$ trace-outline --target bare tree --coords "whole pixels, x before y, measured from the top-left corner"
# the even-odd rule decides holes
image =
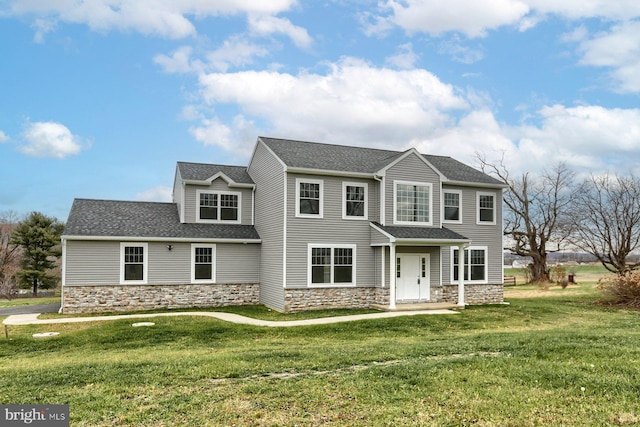
[[[2,212],[0,215],[0,298],[4,298],[11,299],[17,292],[17,277],[16,275],[19,270],[19,260],[20,250],[19,246],[10,243],[10,236],[19,221],[18,215],[14,212]]]
[[[504,158],[497,162],[489,163],[483,154],[477,154],[483,172],[493,175],[508,186],[503,198],[506,209],[504,213],[504,235],[508,237],[505,249],[518,255],[531,258],[530,273],[532,283],[546,283],[550,280],[547,264],[548,253],[559,251],[570,235],[571,225],[568,214],[571,207],[575,189],[573,184],[574,174],[565,163],[558,163],[549,170],[544,171],[538,176],[533,176],[529,173],[524,173],[515,179],[511,176],[504,163]]]
[[[640,267],[640,263],[636,257],[635,262],[630,262],[632,253],[640,249],[640,203],[637,199],[640,195],[640,177],[632,175],[624,176],[606,174],[602,176],[592,176],[580,185],[576,198],[576,208],[573,219],[576,225],[573,237],[574,244],[597,258],[607,270],[622,275]]]

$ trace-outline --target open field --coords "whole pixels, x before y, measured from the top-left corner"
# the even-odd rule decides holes
[[[0,340],[0,401],[7,403],[69,403],[72,426],[144,426],[205,425],[311,426],[316,425],[361,426],[431,425],[530,426],[636,425],[640,420],[640,312],[599,306],[592,286],[585,284],[580,294],[561,291],[528,298],[510,298],[513,287],[506,291],[510,305],[467,308],[458,315],[409,317],[309,327],[276,329],[242,326],[201,318],[157,318],[153,327],[132,329],[130,321],[98,322],[68,325],[11,327],[11,340]],[[61,332],[57,338],[35,340],[30,334],[46,331]]]

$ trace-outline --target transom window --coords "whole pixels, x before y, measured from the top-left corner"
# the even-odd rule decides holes
[[[464,250],[464,280],[472,282],[487,282],[487,249],[484,247],[471,247]],[[457,248],[453,248],[452,253],[452,277],[454,282],[459,281],[459,251]]]
[[[461,222],[461,192],[459,191],[450,190],[444,192],[444,221],[453,222]]]
[[[147,244],[145,243],[136,244],[132,243],[121,243],[121,283],[146,283],[147,279]]]
[[[335,246],[313,245],[309,245],[309,285],[355,285],[355,245],[339,245]]]
[[[215,281],[215,245],[201,244],[192,244],[192,282],[211,282]]]
[[[296,179],[296,216],[307,217],[313,217],[322,218],[323,212],[323,181],[319,180]]]
[[[367,189],[368,187],[366,183],[353,183],[343,182],[343,219],[367,219]]]
[[[199,203],[197,220],[203,222],[231,222],[240,223],[240,193],[220,192],[198,191],[198,199]]]
[[[495,194],[491,193],[487,193],[477,192],[477,224],[484,224],[493,225],[496,223],[495,210]]]
[[[395,200],[394,223],[404,223],[413,224],[417,223],[427,225],[431,225],[431,197],[432,189],[431,184],[406,182],[395,182]]]

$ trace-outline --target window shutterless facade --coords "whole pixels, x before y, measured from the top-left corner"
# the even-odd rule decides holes
[[[368,219],[368,204],[367,200],[368,194],[368,185],[365,183],[357,183],[343,182],[343,219]]]
[[[147,284],[148,259],[148,243],[121,243],[120,248],[120,284]]]
[[[304,179],[298,178],[296,181],[296,217],[323,218],[323,180]]]
[[[488,247],[470,247],[464,250],[464,278],[465,282],[476,283],[488,283],[487,257]],[[459,278],[459,267],[460,263],[459,252],[459,248],[452,248],[451,257],[451,272],[452,282],[458,282]]]
[[[356,256],[356,245],[342,245],[308,244],[308,284],[310,287],[317,286],[354,286],[355,282],[356,266],[355,262]]]
[[[213,283],[216,279],[215,273],[216,257],[216,244],[191,244],[191,283]]]
[[[428,183],[397,181],[394,182],[394,224],[419,225],[432,225],[432,184]]]
[[[496,197],[495,193],[477,192],[477,224],[492,225],[496,225]]]
[[[443,221],[451,223],[462,223],[462,213],[461,208],[462,192],[459,190],[443,190]]]
[[[228,192],[216,191],[198,190],[196,193],[198,203],[196,216],[197,222],[218,223],[240,223],[241,219],[241,193],[237,192]]]

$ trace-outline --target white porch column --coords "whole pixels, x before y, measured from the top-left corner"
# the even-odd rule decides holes
[[[384,288],[385,286],[385,282],[386,268],[385,264],[386,258],[386,248],[385,246],[381,246],[381,287]]]
[[[396,271],[397,267],[396,258],[396,247],[394,243],[390,243],[390,261],[389,276],[390,292],[390,296],[389,309],[392,310],[396,309]]]
[[[458,278],[459,278],[458,289],[458,307],[465,307],[465,290],[464,286],[465,264],[465,249],[466,245],[458,245],[459,254],[458,259],[459,259]]]

